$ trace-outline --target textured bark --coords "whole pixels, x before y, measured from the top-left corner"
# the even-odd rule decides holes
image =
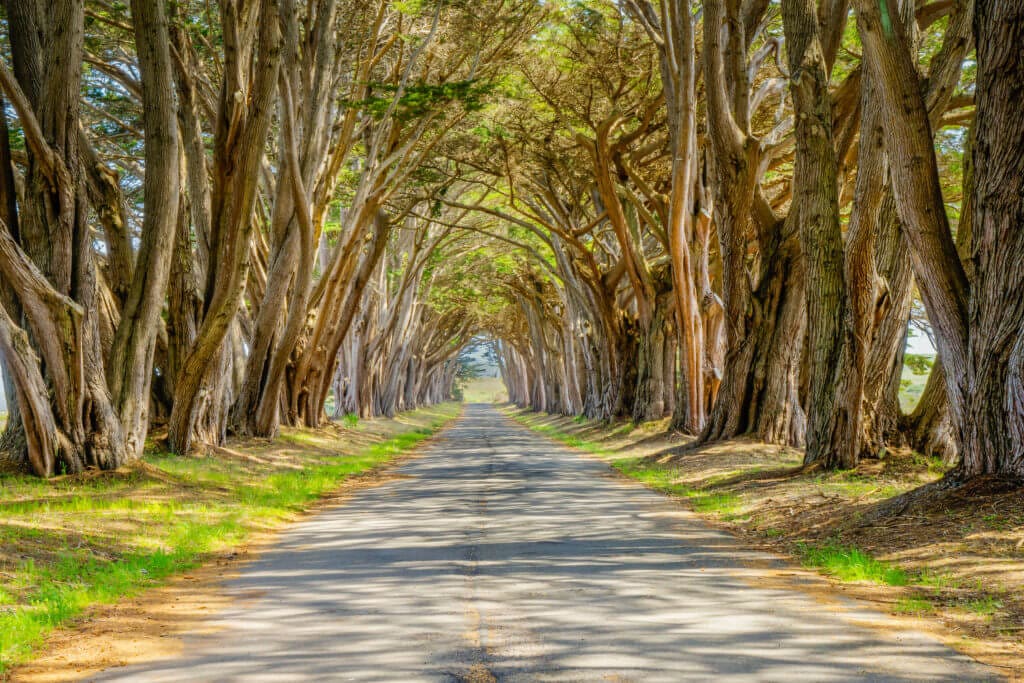
[[[320,426],[339,350],[359,311],[359,305],[364,292],[384,254],[390,232],[390,220],[381,211],[375,210],[370,214],[357,219],[350,229],[352,237],[339,247],[339,253],[333,260],[332,269],[321,281],[325,298],[320,307],[312,333],[300,350],[294,373],[288,377],[288,424],[301,424],[312,427]],[[369,233],[361,220],[373,220]],[[341,283],[347,284],[347,288],[341,289]]]
[[[259,12],[252,12],[251,7],[221,6],[227,59],[215,134],[210,249],[210,263],[205,276],[203,319],[175,380],[174,402],[168,425],[168,444],[173,452],[188,453],[196,442],[222,441],[228,414],[213,415],[204,429],[200,424],[203,389],[222,381],[226,349],[224,344],[241,302],[248,272],[257,180],[271,117],[272,97],[277,81],[281,44],[277,3],[273,0],[261,0]],[[258,19],[259,37],[255,48],[240,42]],[[217,396],[209,404],[220,412],[224,396]],[[252,67],[251,84],[246,70]]]
[[[863,381],[865,443],[862,453],[878,455],[885,447],[904,445],[902,418],[898,397],[909,321],[913,300],[913,278],[907,243],[902,235],[891,192],[885,191],[878,212],[878,225],[875,243],[875,269],[878,279],[873,312],[874,328]]]
[[[866,444],[863,452],[877,454],[889,446],[908,445],[925,453],[941,455],[950,462],[955,458],[956,450],[946,417],[945,379],[940,369],[929,378],[925,394],[911,415],[906,418],[900,412],[898,396],[908,324],[913,297],[913,279],[909,248],[897,215],[894,197],[888,186],[880,208],[876,256],[876,267],[881,286],[875,306],[875,329],[864,383]],[[971,21],[973,14],[973,0],[954,3],[941,47],[930,63],[928,79],[923,83],[929,118],[933,126],[938,125],[955,91],[965,56],[971,45]],[[964,179],[965,197],[956,239],[957,250],[964,262],[969,246],[969,178]],[[914,8],[908,4],[903,8],[904,20]],[[965,174],[969,169],[969,147],[965,152]],[[859,160],[860,167],[867,164],[868,160]]]
[[[877,4],[868,0],[857,0],[858,25],[867,56],[877,67],[880,99],[887,124],[901,133],[885,137],[896,207],[910,250],[914,273],[931,322],[935,329],[939,353],[945,366],[949,403],[954,424],[962,424],[968,351],[968,282],[951,235],[941,192],[928,112],[912,57],[907,30],[902,19],[886,10],[884,18]]]
[[[579,341],[578,346],[585,371],[582,408],[582,414],[593,419],[610,419],[618,404],[620,358],[618,340],[621,333],[622,318],[617,313],[614,294],[600,274],[592,253],[581,248],[575,254],[571,251],[574,247],[555,236],[552,240],[552,246],[559,272],[564,282],[566,314],[580,321],[574,331]],[[584,268],[579,266],[582,259],[588,265]]]
[[[847,302],[842,354],[836,380],[836,403],[831,426],[829,464],[852,468],[862,456],[873,454],[869,436],[874,411],[865,408],[873,404],[867,394],[882,388],[866,389],[866,378],[875,332],[877,292],[875,262],[875,241],[885,186],[884,130],[874,85],[875,75],[869,64],[862,79],[861,122],[854,204],[848,227],[845,247],[844,274]],[[887,368],[898,375],[901,368]]]
[[[105,387],[100,335],[101,317],[95,306],[97,287],[91,237],[87,224],[80,152],[79,99],[84,17],[82,3],[71,0],[45,3],[26,0],[8,4],[14,74],[0,65],[0,81],[21,124],[28,149],[23,202],[14,235],[8,225],[0,230],[0,271],[20,301],[27,331],[5,311],[0,320],[4,338],[4,355],[14,383],[26,439],[27,457],[37,475],[48,476],[58,470],[76,472],[87,466],[110,468],[123,463],[126,455],[120,426]]]
[[[701,436],[702,443],[752,433],[768,443],[803,446],[805,434],[805,417],[799,401],[800,361],[806,324],[803,290],[803,271],[795,229],[787,222],[778,229],[782,243],[772,251],[759,286],[749,297],[749,312],[738,319],[735,328],[743,331],[739,341],[730,344],[725,363],[725,372],[707,427]]]
[[[805,320],[803,313],[803,272],[794,223],[777,220],[758,189],[759,143],[749,133],[749,88],[746,52],[748,45],[747,15],[732,4],[729,16],[720,0],[705,3],[704,24],[704,80],[707,85],[709,183],[714,199],[714,221],[717,227],[722,264],[722,303],[726,351],[722,380],[706,427],[700,437],[703,442],[754,432],[769,442],[802,445],[804,422],[798,396],[798,367]],[[748,269],[747,254],[752,239],[756,239],[760,254],[758,272],[752,277]]]
[[[180,179],[177,116],[174,100],[168,22],[162,0],[132,0],[131,4],[144,103],[145,153],[144,216],[135,269],[114,337],[107,367],[107,380],[114,408],[118,411],[124,433],[126,454],[129,458],[141,456],[149,424],[150,389],[153,375],[153,360],[158,328],[166,294],[179,210]]]
[[[668,405],[673,388],[671,384],[666,385],[665,365],[666,361],[665,347],[671,340],[666,333],[667,325],[673,310],[671,306],[672,289],[666,281],[656,296],[651,320],[647,326],[638,330],[637,363],[637,374],[632,419],[637,423],[660,419],[671,413]]]
[[[304,35],[300,34],[294,0],[282,0],[282,15],[285,47],[279,88],[281,105],[279,151],[281,158],[272,223],[273,240],[266,287],[254,324],[243,384],[233,409],[233,425],[236,432],[268,437],[277,434],[286,371],[306,323],[312,287],[316,240],[321,230],[316,218],[324,213],[315,204],[313,189],[326,181],[322,175],[331,146],[329,140],[331,99],[329,89],[336,78],[334,70],[338,62],[334,27],[336,3],[332,0],[319,0],[314,20]],[[335,140],[334,145],[343,146],[351,144],[346,140]]]
[[[966,478],[989,474],[1024,477],[1024,297],[1020,297],[1024,286],[1024,118],[1020,114],[1020,95],[1024,90],[1024,6],[1013,0],[978,0],[974,24],[978,60],[976,94],[977,120],[973,149],[972,250],[975,265],[968,315],[971,324],[965,379],[966,399],[962,412],[955,408],[951,413],[960,444],[961,462],[955,476]],[[947,364],[943,353],[945,372],[956,372],[959,366]]]
[[[857,462],[856,438],[851,445],[847,441],[859,428],[859,386],[851,415],[837,403],[836,386],[844,345],[843,325],[847,302],[844,278],[843,243],[840,228],[837,190],[838,170],[832,134],[833,128],[831,99],[828,93],[828,71],[818,32],[818,19],[813,1],[805,0],[783,0],[782,9],[790,76],[790,87],[794,102],[796,147],[793,208],[799,223],[806,284],[809,372],[809,389],[806,403],[807,425],[805,463],[819,462],[828,467],[851,467]],[[850,282],[851,286],[870,285],[862,282]]]
[[[10,135],[6,111],[6,104],[0,94],[0,106],[3,110],[0,114],[0,212],[0,216],[10,234],[16,242],[19,238],[17,203],[17,192],[10,146]],[[27,451],[24,445],[24,435],[14,381],[3,354],[0,354],[0,374],[2,374],[4,394],[6,400],[7,422],[0,437],[0,451],[6,454],[7,459],[17,465],[24,465]],[[0,277],[0,304],[7,312],[13,322],[21,319],[21,306],[13,289]]]
[[[672,427],[696,435],[704,428],[709,404],[705,388],[706,346],[704,325],[698,294],[697,274],[691,251],[695,239],[694,226],[693,196],[697,156],[696,146],[695,47],[692,10],[689,2],[661,3],[662,13],[658,14],[648,0],[633,0],[626,4],[645,28],[658,49],[660,69],[666,104],[672,159],[667,229],[672,270],[672,290],[675,300],[675,323],[680,355],[679,390]],[[669,400],[676,396],[673,379],[665,388]],[[650,410],[650,415],[660,411]]]

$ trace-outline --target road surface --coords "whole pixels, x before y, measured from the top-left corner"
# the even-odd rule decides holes
[[[560,447],[514,423],[489,406],[472,405],[458,423],[399,471],[401,478],[358,492],[347,502],[299,524],[226,586],[236,601],[216,617],[215,632],[187,637],[183,656],[106,672],[99,680],[142,682],[165,681],[697,681],[996,680],[990,671],[923,634],[863,625],[863,618],[888,619],[850,601],[841,607],[818,601],[802,590],[769,587],[757,578],[774,559],[746,548],[727,534],[711,528],[663,496],[611,475],[604,464]]]

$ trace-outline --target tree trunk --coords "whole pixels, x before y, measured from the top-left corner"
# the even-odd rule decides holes
[[[210,264],[206,274],[203,319],[176,378],[172,412],[168,424],[168,446],[175,453],[188,453],[195,442],[218,437],[226,431],[227,412],[211,416],[206,428],[200,428],[201,403],[220,412],[224,394],[206,402],[206,387],[223,381],[227,350],[224,344],[242,300],[248,271],[257,179],[271,117],[271,100],[277,81],[281,44],[277,7],[273,0],[262,0],[259,12],[240,16],[238,7],[224,4],[221,15],[226,37],[238,41],[247,22],[258,20],[259,36],[252,64],[226,63],[214,147],[214,183],[210,246]],[[225,49],[228,57],[236,60],[245,55],[244,46],[229,43]],[[244,105],[241,98],[242,93],[250,94]],[[245,81],[251,75],[252,83]]]
[[[960,441],[961,463],[955,476],[963,478],[992,474],[1024,478],[1024,297],[1020,296],[1024,288],[1024,118],[1020,113],[1020,95],[1024,90],[1024,7],[1016,0],[977,0],[974,27],[977,50],[976,122],[972,164],[974,173],[971,226],[975,269],[968,318],[971,322],[965,382],[966,398],[962,420],[953,419]]]
[[[151,0],[131,0],[132,11],[141,76],[144,106],[145,152],[144,213],[140,246],[136,259],[136,267],[115,334],[107,367],[107,379],[114,407],[119,413],[125,440],[125,455],[132,458],[141,457],[149,425],[149,410],[155,345],[167,288],[179,211],[180,178],[177,115],[172,85],[172,69],[168,22],[163,3]]]
[[[786,220],[778,228],[782,244],[765,259],[767,268],[758,287],[750,296],[749,312],[736,319],[728,328],[744,330],[738,342],[729,341],[724,374],[708,424],[700,439],[703,443],[751,433],[769,443],[802,446],[805,432],[805,417],[799,401],[800,362],[806,319],[803,294],[803,273],[795,231]]]
[[[790,76],[790,87],[794,102],[796,156],[793,180],[793,209],[799,222],[806,286],[809,370],[809,389],[806,403],[807,425],[805,463],[820,462],[828,467],[852,467],[857,461],[856,443],[847,443],[851,436],[859,433],[860,382],[850,390],[856,393],[851,415],[837,405],[837,375],[843,351],[843,325],[847,302],[844,280],[843,243],[840,228],[837,190],[838,171],[833,138],[832,104],[828,91],[828,73],[818,32],[818,17],[814,3],[807,0],[783,0],[782,9]],[[870,283],[858,282],[850,284],[870,287]]]
[[[936,336],[938,348],[946,369],[947,391],[953,425],[963,425],[968,357],[968,280],[958,255],[949,226],[939,180],[929,115],[911,51],[907,30],[901,17],[889,12],[883,17],[877,4],[871,0],[856,0],[858,25],[866,56],[877,69],[879,97],[888,126],[899,133],[885,136],[896,207],[910,250],[915,277]]]
[[[670,300],[671,289],[667,288],[655,296],[651,320],[647,326],[638,329],[636,389],[632,415],[633,422],[638,423],[660,419],[667,414],[668,393],[672,392],[672,385],[665,385],[665,347],[667,342],[666,327],[672,308]]]

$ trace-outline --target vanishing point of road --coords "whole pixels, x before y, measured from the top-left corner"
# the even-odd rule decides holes
[[[822,602],[798,587],[763,580],[770,568],[785,565],[712,528],[661,495],[611,475],[606,464],[552,444],[488,406],[471,405],[460,420],[383,485],[361,490],[345,502],[296,525],[225,587],[235,600],[202,635],[187,635],[183,655],[106,672],[98,680],[140,683],[160,681],[478,681],[794,681],[901,680],[956,681],[997,680],[992,672],[923,634],[902,629],[892,620],[848,599]]]

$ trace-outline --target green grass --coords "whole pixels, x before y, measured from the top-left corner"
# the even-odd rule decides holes
[[[1003,602],[996,597],[991,595],[987,595],[966,602],[962,607],[968,611],[981,616],[990,616],[1003,607]]]
[[[583,439],[575,435],[565,433],[552,425],[535,423],[528,416],[520,415],[512,415],[515,420],[534,431],[562,443],[567,446],[599,455],[606,455],[612,452],[604,445],[598,442]]]
[[[856,582],[861,581],[894,586],[905,586],[911,583],[911,577],[902,569],[891,564],[878,560],[859,548],[830,543],[825,545],[801,544],[797,546],[802,563],[807,567],[817,569],[844,582]]]
[[[612,434],[613,437],[622,437],[627,436],[633,432],[637,427],[635,423],[631,422],[627,422],[613,431]]]
[[[937,572],[928,570],[920,573],[915,582],[917,585],[933,589],[937,593],[946,590],[953,590],[961,588],[961,581],[946,573]]]
[[[919,400],[926,384],[930,371],[921,371],[925,368],[916,366],[914,367],[905,364],[902,370],[901,379],[901,386],[899,392],[899,400],[903,411],[909,412],[915,407]]]
[[[358,426],[359,420],[359,415],[353,412],[349,412],[343,416],[342,421],[345,426],[349,428],[354,428]]]
[[[816,475],[812,480],[823,493],[856,498],[865,497],[876,500],[891,498],[902,493],[905,489],[893,484],[882,481],[875,477],[863,475],[853,470],[847,470],[836,472],[829,472]]]
[[[894,606],[893,611],[900,614],[926,614],[934,610],[934,605],[929,599],[918,597],[905,597],[898,600]]]
[[[640,482],[657,491],[686,499],[695,511],[703,513],[713,513],[726,520],[735,518],[741,507],[740,497],[728,491],[716,491],[705,488],[695,488],[680,482],[678,470],[645,463],[641,458],[634,457],[615,460],[611,465],[621,473]]]
[[[695,511],[703,513],[713,513],[726,520],[735,519],[741,506],[741,499],[734,494],[724,491],[714,491],[703,488],[694,488],[678,482],[678,470],[645,463],[638,457],[615,459],[611,465],[621,473],[663,493],[687,499],[690,505]],[[536,432],[558,441],[568,446],[600,455],[608,455],[614,452],[600,443],[585,440],[573,435],[564,433],[553,425],[536,423],[527,415],[512,415],[517,421]],[[629,424],[629,432],[634,427]]]
[[[507,391],[501,377],[478,377],[466,381],[462,386],[463,401],[469,403],[500,403],[508,400]]]
[[[0,476],[0,540],[9,558],[21,548],[30,548],[38,557],[0,565],[0,679],[11,666],[28,659],[50,630],[82,615],[91,605],[115,602],[166,580],[170,576],[201,564],[210,554],[236,546],[256,530],[274,527],[337,487],[350,476],[373,469],[422,442],[458,413],[458,405],[435,406],[424,426],[412,427],[385,440],[363,447],[353,454],[324,453],[324,437],[315,433],[290,433],[281,443],[320,446],[316,454],[286,467],[254,470],[243,462],[214,458],[183,458],[161,454],[146,455],[147,465],[160,471],[160,479],[148,480],[141,473],[91,479],[72,478],[50,482],[20,475]]]

